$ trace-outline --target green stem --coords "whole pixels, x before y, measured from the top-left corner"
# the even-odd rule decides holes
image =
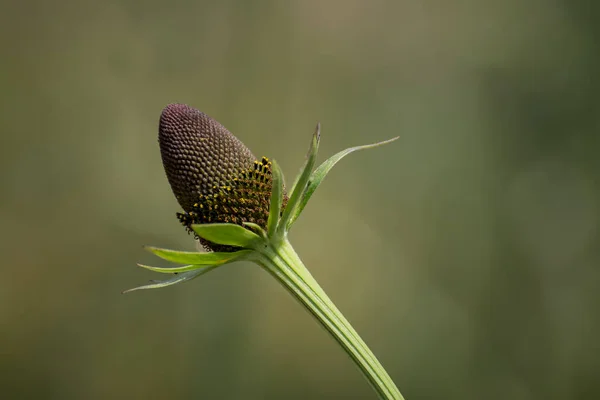
[[[288,241],[284,240],[275,245],[273,243],[260,251],[259,263],[287,289],[320,323],[342,347],[354,361],[381,399],[404,400],[395,384],[375,356],[346,319],[329,298],[304,265]]]

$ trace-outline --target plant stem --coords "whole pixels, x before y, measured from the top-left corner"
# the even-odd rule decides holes
[[[375,356],[346,319],[329,298],[302,262],[287,239],[275,243],[271,242],[266,248],[261,249],[258,261],[264,269],[277,279],[320,323],[342,347],[354,361],[381,399],[404,400],[395,384]]]

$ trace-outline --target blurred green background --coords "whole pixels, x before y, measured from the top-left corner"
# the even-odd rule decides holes
[[[336,166],[293,229],[291,241],[311,271],[378,356],[407,399],[590,399],[600,397],[600,244],[600,133],[600,32],[598,3],[566,0],[509,1],[219,1],[4,1],[0,4],[0,189],[0,240],[4,276],[0,284],[0,390],[4,399],[128,399],[371,399],[375,395],[348,358],[316,323],[265,273],[252,264],[231,264],[186,285],[125,295],[119,292],[158,276],[135,267],[136,262],[161,265],[141,248],[145,244],[192,250],[195,244],[174,217],[179,209],[162,170],[157,141],[157,122],[162,107],[171,102],[188,103],[220,121],[258,155],[278,159],[289,182],[300,168],[316,121],[322,122],[321,160],[345,147],[401,136],[393,145],[353,155]]]

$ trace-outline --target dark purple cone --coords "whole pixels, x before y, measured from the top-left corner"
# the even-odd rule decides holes
[[[161,115],[159,127],[159,142],[163,164],[171,187],[179,203],[185,212],[178,214],[178,219],[192,233],[191,225],[206,223],[233,223],[241,225],[245,222],[253,222],[264,228],[268,218],[271,190],[272,186],[271,163],[264,157],[261,162],[256,159],[247,147],[218,122],[198,110],[182,104],[171,104],[164,109]],[[232,246],[221,246],[199,239],[206,248],[218,251],[233,251]],[[284,205],[287,199],[284,194]]]
[[[160,118],[159,133],[159,140],[162,159],[169,183],[181,207],[188,213],[199,199],[199,195],[212,193],[214,186],[222,185],[236,177],[243,171],[253,167],[256,158],[244,144],[219,123],[205,114],[191,107],[181,104],[169,104],[163,111]]]

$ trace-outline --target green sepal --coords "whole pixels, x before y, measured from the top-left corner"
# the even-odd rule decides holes
[[[202,238],[215,244],[233,246],[248,249],[252,249],[257,246],[258,243],[263,241],[260,236],[248,229],[236,224],[226,223],[214,223],[210,224],[201,224],[191,225],[191,228]]]
[[[272,188],[270,202],[269,215],[267,225],[267,232],[268,236],[272,236],[276,231],[280,218],[283,195],[283,175],[281,170],[276,161],[272,160],[271,170],[272,168]]]
[[[142,268],[157,272],[164,273],[173,274],[186,272],[195,270],[209,267],[211,265],[188,265],[172,267],[155,267],[137,263],[137,265]]]
[[[149,246],[144,246],[145,249],[159,257],[167,261],[168,261],[180,264],[201,265],[220,265],[231,262],[248,255],[251,251],[249,250],[242,250],[234,252],[208,252],[204,253],[196,252],[179,251],[160,248]]]
[[[262,227],[255,223],[249,222],[242,222],[243,225],[248,227],[249,228],[255,233],[265,240],[269,239],[268,238],[266,233]]]
[[[315,164],[320,140],[320,124],[317,124],[307,156],[306,161],[291,190],[289,200],[285,208],[278,227],[278,231],[282,232],[286,232],[286,227],[290,225],[289,221],[292,216],[297,214],[296,209],[301,201],[307,184],[308,182]]]
[[[312,174],[307,184],[303,195],[299,201],[297,206],[290,217],[286,227],[287,231],[298,217],[317,188],[336,163],[349,154],[355,151],[369,149],[393,142],[400,137],[396,137],[391,139],[384,141],[371,144],[353,147],[343,150],[334,155],[321,164]]]
[[[175,276],[167,280],[163,281],[153,281],[153,283],[136,287],[131,289],[126,290],[122,292],[123,294],[135,291],[137,290],[154,289],[170,286],[181,283],[189,281],[214,269],[218,267],[215,265],[211,265],[203,268],[200,268],[190,271],[175,275]]]

